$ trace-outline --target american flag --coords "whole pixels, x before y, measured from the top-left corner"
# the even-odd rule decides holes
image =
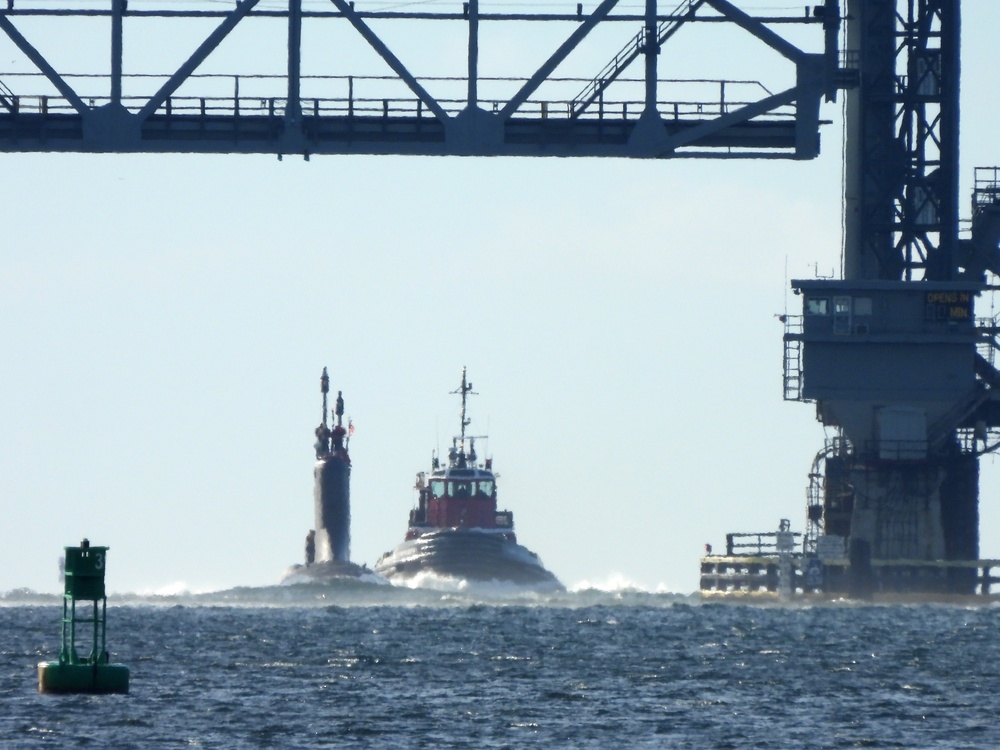
[[[348,436],[352,436],[353,435],[355,430],[354,428],[353,421],[349,419],[348,432]]]

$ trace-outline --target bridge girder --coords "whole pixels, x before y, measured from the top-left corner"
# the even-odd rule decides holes
[[[588,14],[506,14],[482,12],[479,0],[469,0],[461,14],[366,11],[345,0],[332,0],[324,10],[305,10],[301,0],[282,0],[278,9],[263,7],[261,0],[241,0],[229,11],[175,8],[155,8],[156,0],[94,0],[93,7],[48,9],[17,0],[0,12],[0,30],[34,70],[30,74],[0,72],[0,151],[10,152],[372,154],[669,158],[813,158],[819,153],[820,101],[833,99],[846,78],[838,63],[839,3],[828,0],[800,18],[753,18],[728,0],[685,0],[665,14],[650,0],[641,16],[616,13],[618,0],[605,0]],[[794,83],[774,92],[751,81],[698,80],[706,94],[675,94],[688,82],[660,79],[656,56],[684,27],[696,24],[726,24],[743,29],[784,59]],[[443,21],[466,26],[468,68],[459,75],[435,78],[415,75],[390,43],[374,31],[374,23]],[[540,22],[572,29],[554,49],[541,49],[546,61],[523,77],[482,77],[479,72],[480,29],[488,24]],[[55,64],[21,30],[68,18],[110,21],[109,73],[84,76]],[[217,24],[172,73],[126,72],[124,61],[130,23],[182,23],[186,21]],[[345,61],[346,70],[303,71],[303,23],[347,23],[391,75],[368,76]],[[217,48],[249,19],[265,21],[287,40],[287,61],[282,72],[223,74],[210,66]],[[628,24],[638,31],[594,78],[557,77],[565,61],[597,27]],[[824,31],[818,51],[805,52],[773,29],[781,23],[820,26]],[[624,78],[626,68],[641,57],[645,64],[641,77]],[[448,98],[430,93],[433,86],[462,93]],[[233,93],[219,91],[228,82]]]

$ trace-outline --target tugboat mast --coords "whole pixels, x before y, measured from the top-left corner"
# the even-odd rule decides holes
[[[461,416],[461,445],[463,453],[465,446],[465,434],[466,428],[472,421],[466,418],[467,395],[479,395],[473,391],[473,386],[471,382],[467,382],[467,368],[463,366],[461,387],[457,390],[450,393],[455,394],[460,394],[462,399]]]

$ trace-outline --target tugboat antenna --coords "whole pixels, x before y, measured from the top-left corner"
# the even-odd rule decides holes
[[[471,382],[467,382],[467,368],[463,366],[462,377],[462,382],[459,389],[450,393],[455,394],[461,394],[462,401],[461,420],[461,435],[462,449],[464,452],[465,438],[465,432],[466,428],[472,421],[466,418],[467,395],[479,395],[473,389]]]

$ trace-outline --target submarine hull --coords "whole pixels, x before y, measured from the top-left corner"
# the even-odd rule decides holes
[[[444,529],[423,534],[415,539],[406,541],[382,556],[374,566],[375,571],[394,583],[403,583],[423,573],[429,573],[468,581],[509,583],[527,589],[552,592],[566,590],[557,578],[544,567],[536,554],[499,534],[466,529]]]

